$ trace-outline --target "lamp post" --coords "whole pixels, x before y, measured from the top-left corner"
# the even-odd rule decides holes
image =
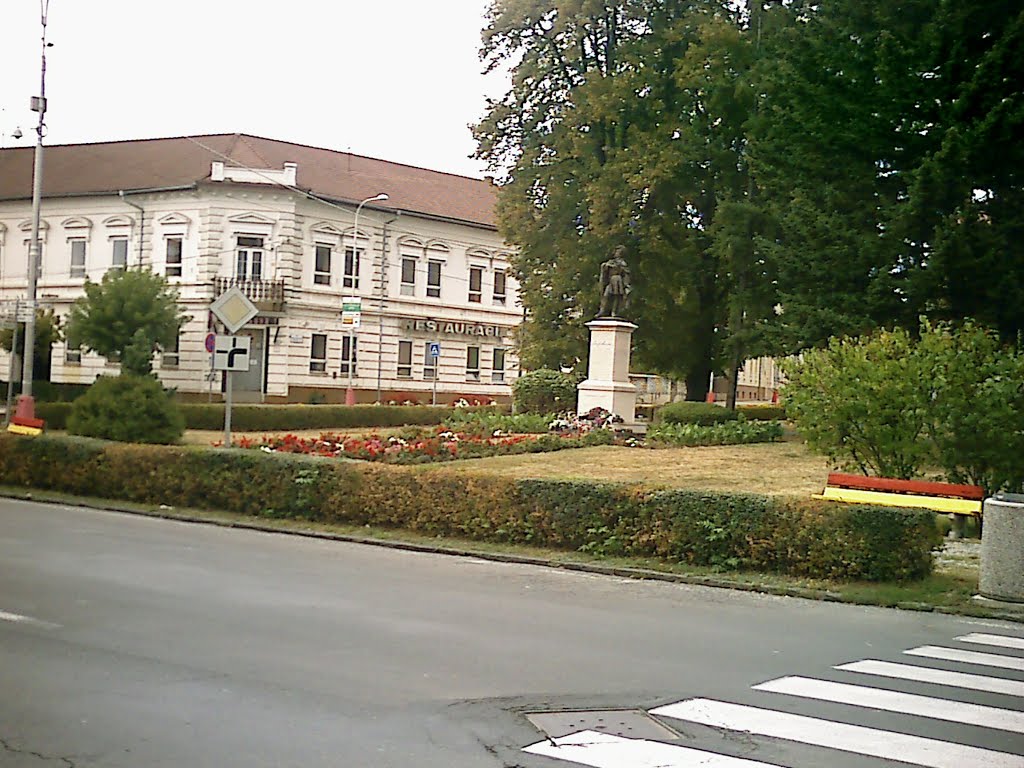
[[[34,400],[32,396],[33,368],[35,345],[35,320],[40,247],[39,237],[43,159],[43,139],[45,132],[45,116],[47,105],[45,94],[46,60],[46,50],[49,45],[46,40],[47,19],[49,0],[41,0],[42,43],[40,96],[31,98],[31,109],[39,114],[36,130],[37,140],[34,156],[32,203],[32,225],[29,253],[24,352],[24,361],[22,369],[22,394],[18,397],[17,416],[23,418],[34,418]]]
[[[355,327],[353,326],[350,336],[348,367],[348,386],[346,392],[346,405],[355,405],[355,395],[353,383],[355,362],[356,340]],[[355,212],[352,236],[352,249],[353,267],[358,257],[358,227],[359,215],[364,205],[371,202],[389,200],[389,195],[383,192],[363,200],[358,205]]]

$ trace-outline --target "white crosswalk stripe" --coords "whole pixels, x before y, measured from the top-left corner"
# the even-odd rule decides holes
[[[771,710],[706,699],[692,699],[650,710],[655,714],[694,723],[807,744],[884,759],[905,762],[928,768],[1022,768],[1022,756],[943,741]]]
[[[967,635],[956,637],[957,641],[1001,647],[1020,650],[1024,650],[1024,638],[1020,638],[1008,636],[980,633],[971,633]]]
[[[1024,682],[999,678],[875,660],[863,660],[836,666],[834,669],[903,680],[930,683],[938,685],[1024,697]]]
[[[923,646],[904,651],[905,654],[923,657],[1013,670],[1024,671],[1024,658],[992,654],[933,646]]]
[[[869,687],[845,684],[796,676],[790,676],[753,686],[754,690],[783,694],[947,721],[958,722],[1024,734],[1024,712],[948,700]]]
[[[551,757],[597,768],[778,768],[764,763],[655,741],[629,739],[593,731],[583,731],[568,736],[542,741],[524,748],[525,752]]]
[[[1024,699],[1024,680],[999,677],[996,671],[986,674],[925,666],[872,659],[865,659],[833,666],[836,671],[854,676],[842,681],[790,675],[751,686],[756,695],[772,694],[763,701],[781,709],[734,703],[705,698],[692,698],[649,710],[655,716],[751,736],[833,750],[844,753],[929,768],[1024,768],[1024,741],[1015,735],[1024,733],[1024,712],[1018,707]],[[531,744],[523,751],[596,768],[776,768],[761,762],[699,749],[695,742],[687,745],[626,737],[592,731],[583,731]],[[927,645],[903,651],[907,655],[967,666],[983,666],[1013,672],[1024,671],[1024,656],[1011,652],[1024,650],[1024,637],[979,632],[958,636],[955,641],[1005,650],[997,654]],[[850,719],[858,719],[857,708],[907,717],[887,719],[881,728],[815,717],[783,711],[801,700],[823,701],[849,708]],[[996,734],[1015,734],[981,742],[998,749],[912,734],[923,725],[914,718],[966,725]],[[967,698],[965,691],[998,694],[1005,699],[979,704],[941,695],[946,688],[960,690],[959,699]],[[892,690],[903,682],[929,684],[925,693]],[[792,768],[819,768],[790,759],[782,764]],[[1013,743],[1014,752],[1000,751]],[[880,677],[888,688],[876,687]]]

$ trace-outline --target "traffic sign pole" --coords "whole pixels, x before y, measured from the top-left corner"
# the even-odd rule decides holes
[[[229,370],[225,372],[226,380],[225,415],[224,438],[224,447],[229,448],[232,446],[231,428],[231,420],[233,392],[233,380],[234,372]]]
[[[438,341],[431,344],[430,350],[430,354],[434,362],[434,373],[432,389],[432,405],[436,407],[437,401],[437,383],[439,376],[439,366],[440,344]]]

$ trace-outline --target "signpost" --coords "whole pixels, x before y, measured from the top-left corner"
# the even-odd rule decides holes
[[[214,370],[221,370],[225,372],[225,414],[224,447],[231,447],[231,415],[234,372],[248,370],[251,344],[251,336],[217,335],[214,339]],[[210,309],[224,325],[229,334],[234,334],[259,313],[258,309],[238,287],[232,287],[213,302]],[[210,338],[208,334],[206,342],[209,350]]]
[[[439,377],[439,368],[440,346],[440,342],[431,342],[429,348],[429,355],[433,360],[434,366],[434,372],[432,394],[432,405],[436,406],[437,402],[436,398],[437,392],[437,381]]]
[[[342,298],[342,326],[349,329],[348,384],[346,395],[346,405],[355,405],[355,400],[353,382],[356,357],[356,338],[355,329],[359,328],[361,317],[361,297],[348,296]]]

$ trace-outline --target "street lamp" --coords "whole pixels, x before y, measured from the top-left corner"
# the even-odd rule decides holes
[[[353,326],[350,336],[348,367],[349,378],[346,394],[346,405],[355,405],[355,395],[353,383],[356,352],[356,342],[355,327]],[[389,200],[389,195],[383,192],[363,200],[358,205],[355,212],[352,236],[352,257],[354,265],[358,256],[357,244],[359,215],[364,205],[371,202],[385,201]]]
[[[31,98],[31,109],[38,113],[37,136],[34,158],[32,201],[32,220],[31,239],[29,247],[28,282],[27,291],[24,354],[22,385],[22,394],[18,397],[17,414],[19,418],[34,418],[34,400],[32,396],[33,370],[35,347],[35,319],[40,249],[39,237],[42,177],[43,169],[43,138],[46,132],[45,117],[47,106],[45,91],[46,63],[46,49],[52,45],[47,43],[46,37],[49,0],[41,0],[42,49],[41,62],[41,79],[40,96]]]

